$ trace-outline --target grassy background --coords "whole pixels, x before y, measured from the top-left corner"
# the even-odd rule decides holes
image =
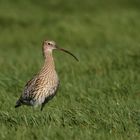
[[[83,1],[79,0],[48,0],[44,1],[38,0],[14,0],[13,2],[9,0],[0,0],[0,140],[39,140],[86,140],[101,139],[132,140],[140,139],[140,4],[139,0],[90,0]],[[58,73],[61,80],[61,86],[56,97],[46,105],[43,112],[40,112],[39,107],[35,110],[25,106],[18,109],[14,108],[15,103],[21,93],[26,82],[39,70],[43,63],[41,48],[42,41],[47,38],[54,40],[61,46],[73,52],[79,58],[80,62],[78,63],[69,56],[63,53],[58,52],[54,52],[55,60]]]

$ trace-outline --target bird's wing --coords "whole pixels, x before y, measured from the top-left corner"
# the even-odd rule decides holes
[[[35,87],[36,80],[38,79],[36,75],[32,78],[32,79],[27,82],[24,88],[23,95],[22,93],[22,98],[26,98],[30,97],[30,93],[32,93]]]
[[[27,99],[27,100],[30,99],[34,98],[34,94],[36,94],[40,88],[40,87],[42,84],[41,83],[43,82],[43,78],[41,76],[37,75],[35,75],[32,79],[28,81],[24,88],[23,95],[22,93],[22,98]]]

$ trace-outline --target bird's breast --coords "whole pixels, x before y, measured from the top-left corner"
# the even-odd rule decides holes
[[[58,76],[56,72],[52,72],[54,73],[47,74],[43,76],[40,80],[40,84],[39,82],[40,87],[46,90],[48,89],[49,90],[51,88],[55,87],[59,84],[59,80]]]
[[[57,75],[53,75],[52,77],[44,77],[41,81],[41,85],[40,83],[37,91],[37,95],[39,95],[35,97],[36,102],[37,101],[36,103],[39,104],[41,104],[46,100],[44,99],[51,98],[55,95],[57,90],[59,86],[59,80]]]

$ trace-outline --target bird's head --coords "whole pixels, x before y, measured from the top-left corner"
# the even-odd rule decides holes
[[[52,52],[53,49],[54,51],[54,49],[62,51],[69,54],[74,57],[78,62],[79,60],[75,57],[77,56],[75,56],[70,52],[64,49],[58,47],[54,41],[45,40],[43,43],[43,53],[46,54],[48,52]]]
[[[56,49],[56,43],[53,41],[45,40],[43,43],[43,47],[44,51],[53,51],[51,50]]]

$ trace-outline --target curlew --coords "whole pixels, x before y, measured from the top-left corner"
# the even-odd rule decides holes
[[[43,50],[44,60],[45,58],[44,64],[40,71],[30,80],[29,80],[25,86],[22,94],[21,95],[19,99],[16,103],[15,108],[16,108],[22,105],[35,106],[41,105],[41,111],[42,111],[46,103],[50,100],[55,96],[59,86],[59,79],[55,69],[55,66],[53,56],[52,54],[53,50],[58,50],[63,51],[69,54],[75,58],[78,62],[78,59],[70,52],[64,49],[58,47],[54,41],[50,41],[46,40],[43,43]]]

